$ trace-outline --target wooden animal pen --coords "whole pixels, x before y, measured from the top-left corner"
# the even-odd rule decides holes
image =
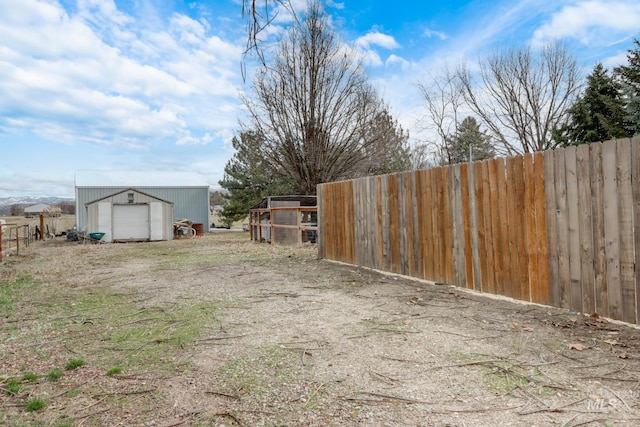
[[[640,252],[640,137],[582,145],[518,156],[318,185],[319,253],[321,257],[539,303],[547,304],[589,314],[593,313],[632,323],[640,323]]]
[[[249,228],[251,239],[257,242],[264,242],[282,245],[301,245],[307,243],[317,243],[317,196],[308,196],[274,196],[265,198],[258,204],[252,207],[249,212]]]

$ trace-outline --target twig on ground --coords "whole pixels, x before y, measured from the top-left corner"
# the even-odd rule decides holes
[[[370,375],[375,378],[380,380],[388,384],[393,384],[399,381],[398,379],[392,378],[386,375],[373,371],[369,371]]]
[[[624,399],[611,389],[609,387],[603,386],[603,388],[611,393],[619,400],[623,403],[629,412],[633,411],[632,410],[631,408]]]
[[[235,400],[239,400],[240,399],[237,395],[233,395],[221,392],[213,391],[205,391],[205,394],[209,394],[221,396],[233,399]]]
[[[0,386],[0,391],[2,391],[13,396],[17,396],[17,393],[14,392],[10,390]]]
[[[229,413],[217,413],[213,416],[227,418],[235,422],[238,426],[242,426],[242,424],[238,418],[233,415]]]
[[[117,396],[117,395],[121,396],[132,395],[143,394],[153,392],[157,390],[157,388],[152,388],[139,390],[135,390],[127,392],[121,392],[99,393],[93,395],[99,397],[102,396]]]
[[[473,361],[470,362],[451,364],[435,366],[433,367],[427,368],[427,370],[433,370],[447,368],[456,367],[460,367],[478,365],[493,364],[502,361],[502,359],[489,359],[485,360]]]
[[[601,423],[607,421],[607,420],[603,418],[601,419],[597,419],[589,420],[579,423],[575,424],[574,423],[572,427],[577,427],[586,425],[594,423]]]
[[[580,415],[581,414],[575,414],[575,415],[561,425],[561,427],[565,427],[569,425],[572,421]]]
[[[209,341],[214,341],[232,339],[241,338],[247,336],[245,335],[235,335],[237,336],[232,336],[214,337],[204,338],[196,341],[194,344],[198,344],[203,343]]]

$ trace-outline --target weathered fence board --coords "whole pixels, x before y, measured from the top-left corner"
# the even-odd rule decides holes
[[[592,207],[593,243],[594,253],[594,277],[595,299],[596,306],[595,311],[605,316],[609,316],[609,308],[607,287],[607,283],[605,278],[606,268],[605,238],[604,223],[604,208],[602,154],[602,143],[597,143],[590,146],[591,165]]]
[[[561,296],[560,287],[557,281],[559,276],[558,251],[558,244],[549,246],[548,253],[548,268],[550,279],[550,305],[561,307]],[[555,209],[546,209],[548,242],[558,242],[557,213]],[[549,151],[544,152],[544,179],[546,183],[555,183],[554,151]],[[556,194],[555,185],[545,185],[545,198],[546,206],[556,206]]]
[[[322,257],[473,289],[605,316],[640,324],[640,268],[635,267],[640,260],[640,137],[632,140],[611,141],[507,158],[324,184],[318,187],[319,253]]]
[[[633,209],[631,177],[631,156],[630,141],[627,139],[619,141],[616,145],[617,164],[618,206],[619,232],[620,233],[619,248],[620,252],[619,257],[622,306],[622,320],[629,322],[636,322],[634,262]]]
[[[632,163],[632,190],[633,204],[634,226],[635,270],[635,274],[634,278],[635,284],[636,314],[636,323],[640,323],[640,136],[637,136],[632,139],[631,145],[632,155],[631,153]]]
[[[608,290],[609,308],[609,313],[611,317],[618,319],[622,319],[622,291],[620,286],[611,286],[615,283],[620,283],[619,240],[618,203],[617,197],[609,197],[617,194],[617,168],[616,143],[613,141],[609,141],[603,144],[602,160],[603,172],[604,217],[606,269],[605,278]]]
[[[580,281],[582,288],[582,295],[581,312],[593,313],[596,310],[594,301],[595,299],[595,288],[594,283],[595,273],[594,269],[592,240],[593,232],[592,226],[591,201],[591,177],[590,173],[591,169],[589,145],[585,144],[577,147],[576,158],[577,163],[576,168],[576,173],[578,189],[578,201],[577,205],[578,219],[579,248],[580,271]]]

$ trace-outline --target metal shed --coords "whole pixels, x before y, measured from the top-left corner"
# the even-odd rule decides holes
[[[76,171],[75,180],[76,210],[76,224],[79,230],[83,230],[87,225],[87,214],[86,205],[91,202],[132,188],[138,191],[173,204],[173,218],[186,218],[197,224],[202,224],[204,232],[209,231],[209,186],[204,178],[197,173],[185,172],[137,171],[116,171],[82,170]]]
[[[47,212],[50,208],[50,206],[46,204],[37,204],[25,208],[24,211],[25,217],[29,218],[32,217],[37,216],[43,212]]]
[[[106,242],[122,242],[171,240],[173,236],[173,203],[152,196],[134,189],[127,189],[114,194],[91,202],[86,204],[87,216],[87,233],[105,233],[102,240]]]

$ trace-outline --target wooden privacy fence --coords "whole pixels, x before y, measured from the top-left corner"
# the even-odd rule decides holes
[[[632,323],[640,323],[640,268],[634,268],[640,261],[640,137],[629,140],[610,141],[444,167],[318,185],[319,257],[397,273],[586,313],[593,313]]]

